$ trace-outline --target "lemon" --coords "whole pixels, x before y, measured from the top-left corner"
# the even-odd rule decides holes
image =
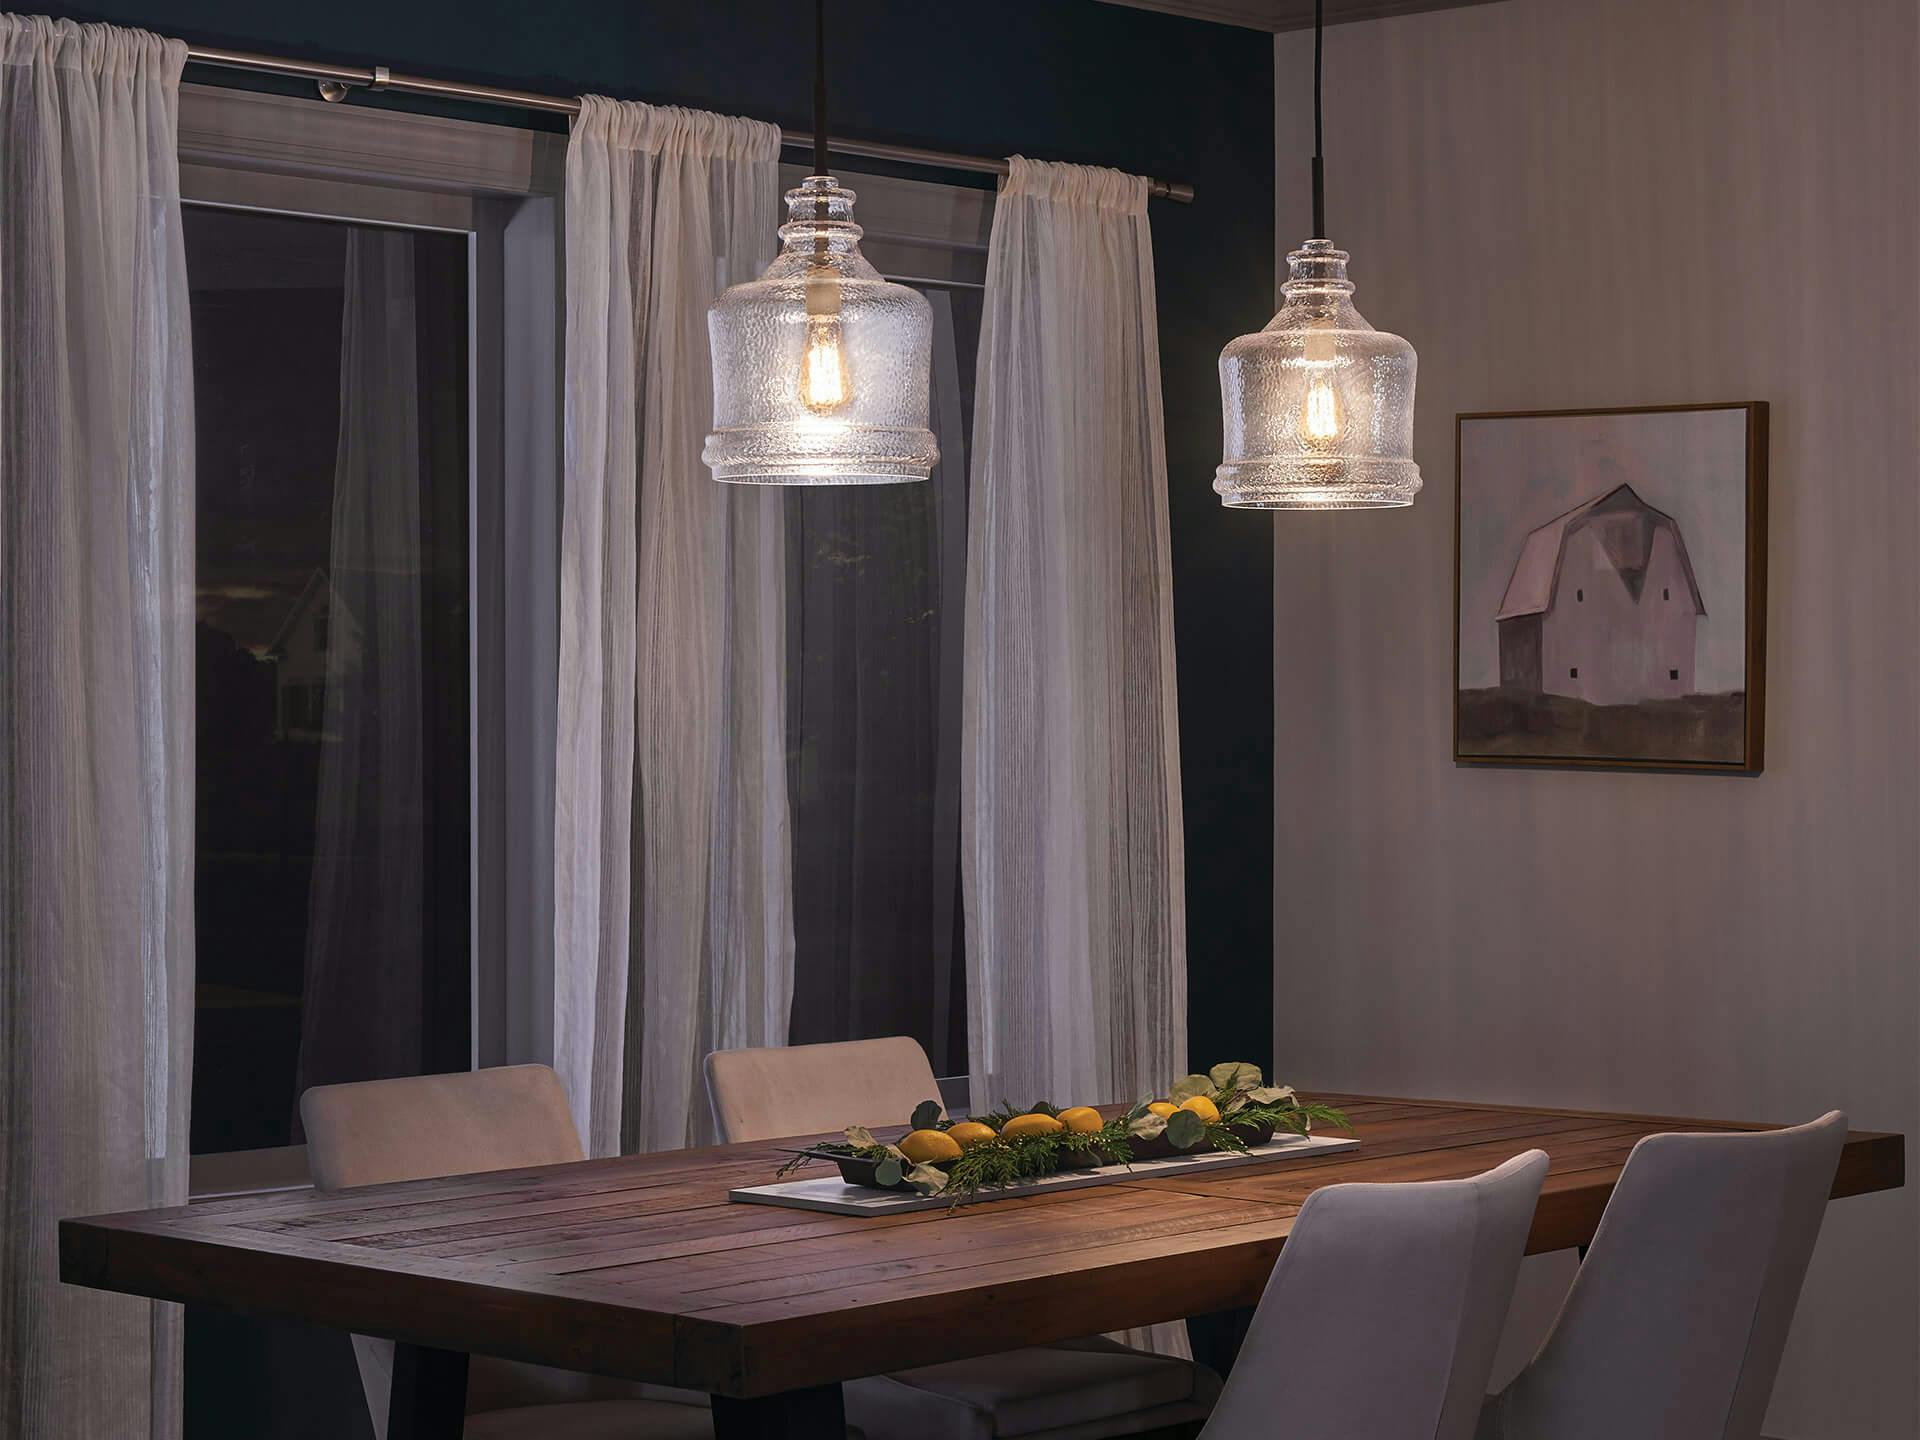
[[[1172,1115],[1179,1108],[1170,1102],[1164,1101],[1154,1101],[1149,1104],[1147,1108],[1149,1112],[1164,1118]]]
[[[1069,1131],[1077,1133],[1090,1133],[1097,1132],[1104,1128],[1105,1122],[1103,1118],[1095,1108],[1088,1106],[1076,1106],[1060,1112],[1059,1119]]]
[[[948,1132],[924,1129],[912,1131],[899,1142],[899,1148],[912,1162],[924,1164],[955,1160],[960,1156],[962,1147]]]
[[[963,1149],[968,1148],[975,1144],[996,1138],[996,1132],[991,1126],[975,1121],[961,1121],[953,1125],[945,1133]]]
[[[1215,1104],[1209,1097],[1202,1095],[1195,1095],[1184,1102],[1180,1108],[1197,1113],[1205,1123],[1217,1123],[1220,1119],[1220,1114]]]
[[[1012,1118],[1002,1127],[1001,1136],[1006,1139],[1014,1139],[1028,1136],[1057,1133],[1066,1128],[1059,1119],[1040,1113],[1029,1113]]]

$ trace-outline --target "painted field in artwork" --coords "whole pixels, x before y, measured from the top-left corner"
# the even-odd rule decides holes
[[[1748,411],[1737,409],[1472,417],[1460,420],[1457,753],[1463,757],[1739,766],[1746,761]]]

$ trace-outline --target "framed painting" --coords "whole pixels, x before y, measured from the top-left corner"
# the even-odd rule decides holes
[[[1768,409],[1764,401],[1731,404],[1599,410],[1460,414],[1456,421],[1454,760],[1470,765],[1620,768],[1755,775],[1763,768]]]

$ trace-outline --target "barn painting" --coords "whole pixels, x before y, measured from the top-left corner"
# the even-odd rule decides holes
[[[1748,405],[1691,409],[1460,416],[1458,434],[1455,755],[1461,762],[1683,768],[1754,774],[1760,769],[1765,406]]]

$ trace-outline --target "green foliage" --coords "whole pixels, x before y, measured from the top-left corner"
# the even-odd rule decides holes
[[[913,1110],[909,1123],[912,1129],[934,1129],[941,1121],[943,1108],[938,1100],[929,1099],[921,1101]]]
[[[1089,1153],[1101,1164],[1127,1164],[1132,1159],[1124,1117],[1109,1121],[1098,1132],[1062,1132],[981,1141],[967,1147],[950,1168],[949,1194],[954,1208],[978,1198],[981,1191],[1043,1177],[1062,1168],[1063,1158]],[[1040,1110],[1013,1113],[1048,1113]]]
[[[1202,1144],[1207,1137],[1208,1127],[1201,1116],[1192,1111],[1182,1109],[1165,1118],[1165,1135],[1169,1142],[1181,1151],[1191,1151]]]

